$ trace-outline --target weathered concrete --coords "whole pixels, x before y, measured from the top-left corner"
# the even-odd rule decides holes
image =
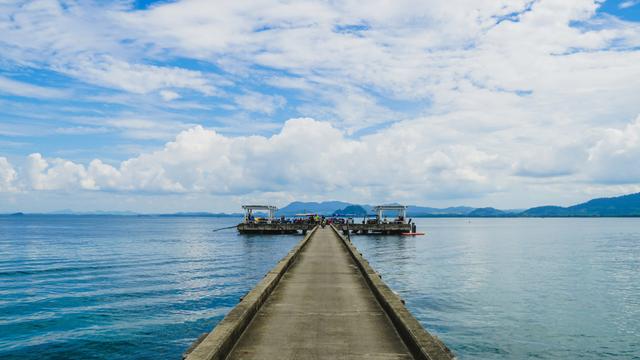
[[[264,280],[217,326],[213,333],[205,338],[188,356],[188,360],[219,359],[332,359],[338,358],[357,359],[453,359],[452,355],[440,341],[426,332],[406,309],[399,298],[382,281],[350,243],[340,236],[335,228],[327,226],[323,229],[317,229],[301,243],[286,262],[291,265],[277,266],[280,277],[272,286],[272,290],[252,294],[259,288],[265,288]],[[231,316],[239,307],[244,309],[241,313],[252,317],[249,324],[246,318]],[[260,309],[248,311],[244,302],[249,301]]]
[[[313,229],[309,234],[288,253],[247,295],[243,297],[238,305],[228,313],[225,317],[214,329],[211,333],[202,335],[196,342],[195,346],[192,345],[183,356],[187,360],[212,360],[225,359],[234,345],[245,330],[259,309],[276,287],[282,277],[308,242],[316,229]]]
[[[336,233],[342,240],[373,293],[389,318],[390,318],[396,329],[411,352],[416,359],[455,359],[453,353],[436,337],[427,332],[404,305],[404,301],[382,281],[382,276],[371,267],[368,262],[351,242],[346,238],[338,234],[337,229],[333,228]]]

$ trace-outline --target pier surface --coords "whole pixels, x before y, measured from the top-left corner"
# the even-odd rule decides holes
[[[449,359],[454,358],[444,345],[426,332],[408,312],[396,295],[390,295],[390,290],[385,285],[383,289],[374,289],[377,285],[371,282],[371,274],[381,283],[378,275],[374,273],[358,253],[354,253],[355,247],[340,237],[334,229],[329,226],[311,232],[294,251],[279,265],[281,274],[269,291],[269,286],[262,286],[268,294],[262,298],[256,297],[255,289],[244,299],[250,302],[259,298],[257,306],[244,327],[234,327],[233,312],[219,325],[224,331],[215,331],[206,338],[188,355],[187,359],[368,359],[411,359],[415,358],[434,359]],[[261,284],[270,282],[267,278],[256,287],[261,288]]]

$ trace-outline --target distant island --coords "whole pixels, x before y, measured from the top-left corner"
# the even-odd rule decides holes
[[[583,203],[568,207],[548,206],[535,207],[518,214],[522,216],[547,217],[585,216],[593,217],[596,216],[607,216],[611,217],[622,216],[640,216],[640,193],[626,195],[615,197],[594,199]]]
[[[407,217],[640,217],[640,193],[615,197],[594,199],[580,204],[567,207],[553,206],[541,206],[524,210],[498,209],[491,207],[484,207],[478,208],[463,206],[442,208],[426,207],[414,205],[408,205],[407,212]],[[316,213],[329,216],[346,216],[361,217],[367,214],[372,215],[372,206],[364,204],[355,204],[337,201],[329,201],[325,202],[293,202],[277,211],[278,216],[291,216],[302,213]]]
[[[568,207],[552,206],[541,206],[523,210],[503,210],[490,207],[477,208],[465,206],[439,208],[409,205],[407,211],[407,217],[640,217],[640,192],[616,197],[599,198]],[[303,202],[295,201],[278,210],[276,216],[293,216],[297,214],[311,213],[329,216],[341,216],[360,217],[373,215],[372,205],[350,203],[339,201],[311,202]],[[42,214],[27,214],[20,212],[4,215],[13,216],[42,215],[63,215],[96,216],[104,215],[117,216],[170,216],[193,217],[240,217],[242,213],[183,212],[163,214],[143,214],[127,211],[111,211],[75,212],[70,209]]]

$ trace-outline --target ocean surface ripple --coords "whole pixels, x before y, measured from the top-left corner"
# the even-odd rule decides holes
[[[209,331],[302,237],[293,235],[255,236],[238,235],[235,230],[211,231],[238,223],[238,218],[121,216],[0,216],[0,359],[180,359],[181,354],[201,334]],[[405,299],[410,310],[426,328],[446,342],[460,359],[640,359],[640,219],[417,219],[418,229],[428,234],[420,237],[384,236],[352,236],[354,242],[389,285]]]
[[[0,217],[0,347],[0,359],[177,359],[199,335],[210,330],[300,239],[295,236],[240,236],[233,229],[216,232],[211,230],[236,224],[240,219],[227,218],[96,216],[26,216],[22,217]]]

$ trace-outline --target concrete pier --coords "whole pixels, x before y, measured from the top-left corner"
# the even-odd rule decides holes
[[[402,300],[387,287],[350,242],[340,235],[337,229],[328,226],[314,229],[261,281],[219,325],[187,354],[186,358],[190,360],[219,359],[334,359],[338,358],[359,359],[452,359],[453,355],[438,339],[428,334],[404,306]]]

